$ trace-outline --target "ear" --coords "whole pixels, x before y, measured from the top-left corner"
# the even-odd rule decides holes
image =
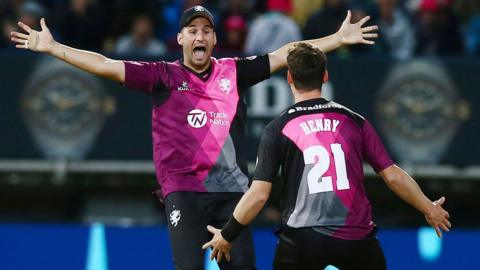
[[[181,47],[183,44],[183,35],[180,31],[178,34],[177,32],[177,42]]]
[[[287,80],[288,84],[293,84],[294,83],[293,80],[292,76],[289,70],[287,72]]]
[[[328,70],[325,70],[324,76],[323,79],[323,83],[327,83],[329,79]]]
[[[216,32],[214,32],[214,45],[213,43],[214,47],[217,43],[217,39]]]

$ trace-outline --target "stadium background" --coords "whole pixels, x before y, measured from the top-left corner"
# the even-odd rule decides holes
[[[366,183],[390,269],[480,269],[477,244],[480,240],[480,220],[478,216],[480,187],[480,146],[477,141],[480,134],[479,83],[479,1],[420,0],[408,1],[376,0],[352,1],[336,0],[308,1],[270,1],[270,5],[260,1],[114,1],[25,1],[14,0],[0,2],[0,12],[3,34],[0,43],[0,128],[0,269],[12,270],[19,269],[172,269],[164,212],[150,195],[156,184],[151,157],[150,109],[152,104],[148,97],[126,90],[122,86],[75,71],[48,57],[13,49],[8,42],[8,35],[17,19],[36,21],[41,16],[45,16],[57,39],[71,46],[98,51],[117,59],[144,60],[174,60],[182,56],[172,40],[177,30],[178,13],[185,7],[200,2],[215,12],[220,40],[215,56],[235,56],[250,55],[244,43],[255,20],[275,9],[288,13],[298,26],[299,34],[306,38],[314,31],[332,33],[326,25],[337,26],[343,19],[345,8],[352,8],[358,16],[368,12],[379,25],[389,4],[402,12],[410,23],[403,31],[413,33],[413,44],[406,44],[402,53],[391,48],[402,40],[379,40],[373,48],[358,46],[343,49],[329,55],[330,81],[325,90],[327,95],[367,117],[379,131],[395,160],[415,177],[426,194],[432,199],[445,195],[447,199],[445,207],[450,212],[454,229],[440,241],[426,225],[423,216],[396,197],[367,166]],[[259,135],[264,125],[292,102],[283,73],[277,73],[269,80],[247,90],[248,117],[247,131],[248,161],[253,165]],[[278,220],[279,190],[275,190],[268,205],[254,224],[258,269],[270,269],[275,241],[273,231]],[[308,18],[316,12],[326,18],[309,30]],[[422,34],[428,26],[429,17],[437,17],[433,35]],[[151,45],[142,47],[127,41],[130,31],[132,37]],[[130,26],[146,15],[149,19],[137,28]],[[232,31],[244,38],[228,40]],[[215,265],[207,264],[207,269],[215,269]]]

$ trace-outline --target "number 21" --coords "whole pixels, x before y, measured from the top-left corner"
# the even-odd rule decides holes
[[[307,179],[309,191],[310,194],[333,191],[332,176],[324,176],[330,165],[330,156],[328,151],[322,145],[316,145],[307,148],[304,152],[304,159],[305,165],[310,164],[314,164],[313,168],[308,172]],[[330,145],[334,158],[334,162],[336,170],[337,181],[336,182],[337,190],[345,190],[350,188],[349,182],[347,176],[345,161],[345,156],[341,144],[335,143]],[[315,159],[317,156],[319,161],[315,164]]]

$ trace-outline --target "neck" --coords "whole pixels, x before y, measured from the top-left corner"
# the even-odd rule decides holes
[[[200,67],[198,66],[194,66],[187,62],[188,61],[183,60],[182,62],[184,66],[188,67],[191,70],[197,73],[201,73],[205,71],[210,67],[211,63],[210,59],[205,65]]]
[[[299,90],[295,90],[294,93],[294,102],[296,103],[307,100],[319,98],[322,98],[321,90],[320,89],[317,89],[313,90],[305,91]]]

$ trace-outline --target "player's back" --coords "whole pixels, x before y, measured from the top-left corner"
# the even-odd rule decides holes
[[[344,239],[361,239],[371,232],[374,226],[371,215],[371,207],[366,195],[364,184],[363,161],[368,161],[378,172],[391,165],[391,161],[378,137],[368,122],[361,116],[339,104],[322,99],[312,99],[297,103],[267,126],[266,133],[271,137],[278,152],[271,158],[282,167],[282,174],[285,179],[285,190],[286,194],[283,221],[287,226],[296,228],[305,227],[313,227],[321,233]],[[262,136],[262,142],[266,139]]]

